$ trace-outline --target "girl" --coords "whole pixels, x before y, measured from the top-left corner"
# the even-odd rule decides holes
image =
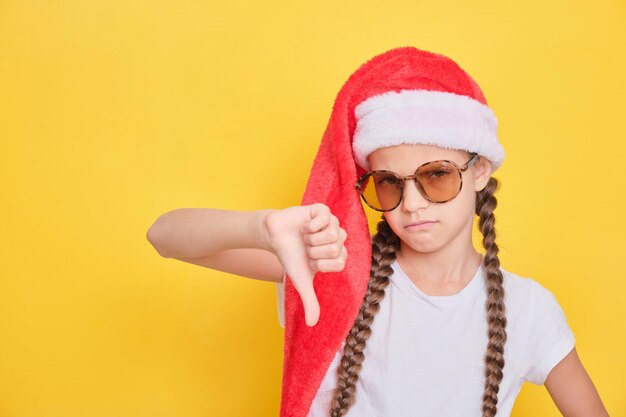
[[[449,57],[411,47],[401,47],[375,56],[353,72],[338,94],[300,206],[254,212],[241,212],[211,209],[178,209],[161,216],[148,231],[148,238],[161,255],[244,276],[277,282],[280,319],[285,328],[285,353],[280,417],[353,416],[357,417],[454,416],[508,417],[523,381],[545,385],[563,416],[608,416],[598,394],[576,353],[574,336],[554,295],[531,278],[521,277],[500,267],[495,237],[496,179],[492,175],[504,161],[504,151],[496,136],[497,121],[476,82]],[[382,213],[375,236],[370,236],[362,201],[367,209]],[[485,254],[476,251],[471,242],[475,214],[478,218]]]

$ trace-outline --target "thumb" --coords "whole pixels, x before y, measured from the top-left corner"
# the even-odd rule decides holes
[[[298,279],[291,279],[294,286],[302,301],[305,314],[305,321],[308,326],[314,326],[318,322],[320,314],[320,308],[318,300],[314,290],[313,281],[314,273],[311,269],[305,268],[301,270],[292,271],[297,278]],[[291,273],[287,270],[287,274],[291,278]]]

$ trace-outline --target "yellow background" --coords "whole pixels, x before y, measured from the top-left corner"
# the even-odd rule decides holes
[[[209,207],[242,210],[298,205],[337,91],[353,71],[368,58],[396,46],[412,45],[451,56],[478,81],[499,121],[499,137],[506,150],[505,162],[496,175],[502,182],[495,214],[502,265],[519,275],[533,277],[556,295],[574,332],[579,353],[612,417],[626,416],[624,389],[626,327],[624,249],[626,45],[626,5],[625,1],[551,2],[370,1],[260,2],[90,0],[57,2],[0,0],[0,168],[2,176],[0,268],[0,417],[209,416],[274,416],[278,415],[283,353],[283,331],[278,324],[274,283],[246,279],[159,256],[144,235],[158,215],[178,207]],[[544,387],[524,384],[512,416],[560,416]]]

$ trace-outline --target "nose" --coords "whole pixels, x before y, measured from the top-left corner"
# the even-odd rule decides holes
[[[404,182],[403,198],[401,204],[403,210],[408,212],[412,212],[417,210],[417,209],[426,207],[429,205],[430,201],[425,198],[421,193],[415,180],[409,180]]]

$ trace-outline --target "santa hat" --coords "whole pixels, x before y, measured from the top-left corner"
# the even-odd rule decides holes
[[[280,417],[306,417],[323,378],[354,323],[363,301],[370,277],[372,243],[365,212],[355,181],[368,170],[367,155],[378,148],[406,143],[420,143],[478,153],[489,160],[494,171],[503,163],[504,151],[496,136],[497,120],[477,83],[451,59],[442,55],[408,46],[391,49],[368,60],[350,76],[337,95],[330,118],[314,161],[301,204],[323,203],[329,207],[347,233],[345,244],[348,254],[344,270],[337,272],[317,272],[313,284],[320,307],[319,321],[312,327],[306,325],[303,304],[288,275],[284,281],[284,357]]]

